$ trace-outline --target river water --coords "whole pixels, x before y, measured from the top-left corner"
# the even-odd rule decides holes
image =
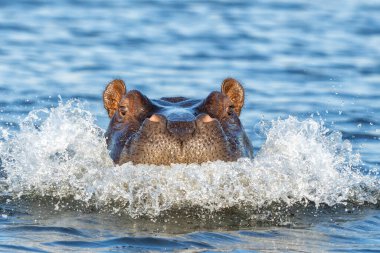
[[[197,251],[318,252],[378,252],[380,248],[380,89],[380,5],[379,1],[341,0],[333,1],[279,0],[245,1],[99,1],[69,0],[63,1],[21,0],[0,2],[0,251],[63,252]],[[106,84],[115,77],[125,79],[128,89],[138,89],[150,97],[172,96],[205,97],[213,90],[219,90],[222,79],[230,76],[240,79],[246,89],[246,100],[241,119],[255,147],[255,160],[242,159],[232,163],[217,162],[202,164],[162,166],[138,165],[114,166],[108,155],[103,136],[109,120],[102,104],[102,92]]]

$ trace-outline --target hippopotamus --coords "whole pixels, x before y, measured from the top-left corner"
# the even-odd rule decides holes
[[[135,164],[146,164],[167,165],[179,163],[203,163],[209,161],[235,161],[242,157],[253,158],[253,147],[239,119],[244,102],[244,88],[238,81],[232,78],[226,78],[221,85],[221,91],[212,91],[205,99],[193,99],[180,96],[176,97],[164,97],[157,99],[150,99],[137,90],[127,91],[125,83],[118,79],[111,81],[106,87],[103,94],[104,106],[110,118],[110,122],[105,135],[110,155],[115,164],[120,165],[129,161]]]

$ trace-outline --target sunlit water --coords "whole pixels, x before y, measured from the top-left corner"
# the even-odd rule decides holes
[[[121,252],[140,250],[202,250],[311,251],[377,251],[380,247],[380,178],[379,174],[380,122],[380,28],[380,4],[375,1],[265,1],[212,1],[208,2],[142,1],[127,3],[123,1],[25,1],[0,1],[0,159],[0,250],[5,252],[22,251],[42,252],[79,251]],[[218,90],[221,82],[227,76],[237,77],[246,87],[246,103],[241,119],[255,147],[255,159],[227,163],[219,162],[166,166],[130,165],[114,166],[108,155],[103,136],[109,119],[102,106],[101,95],[106,83],[116,77],[125,79],[128,89],[138,89],[150,97],[181,95],[204,98],[211,90]]]

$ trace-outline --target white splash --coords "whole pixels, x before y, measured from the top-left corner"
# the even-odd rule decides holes
[[[266,141],[254,160],[242,159],[236,162],[211,162],[200,165],[195,164],[164,166],[126,164],[114,167],[108,153],[103,136],[103,131],[97,127],[90,112],[84,110],[78,101],[70,101],[65,104],[61,103],[57,108],[32,111],[21,124],[21,129],[13,137],[0,142],[1,159],[7,176],[6,182],[9,194],[20,196],[34,194],[61,198],[69,197],[94,205],[99,208],[113,206],[114,212],[127,213],[133,217],[144,215],[155,217],[166,210],[196,207],[212,211],[217,211],[232,207],[263,208],[273,203],[284,203],[290,206],[296,203],[302,203],[306,200],[331,205],[353,201],[359,204],[365,202],[378,203],[380,184],[379,177],[361,174],[356,168],[361,164],[359,154],[353,153],[350,141],[343,141],[340,132],[331,132],[321,124],[311,119],[300,121],[293,117],[283,120],[273,121],[266,133]]]

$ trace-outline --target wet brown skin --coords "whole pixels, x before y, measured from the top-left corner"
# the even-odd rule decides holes
[[[127,91],[124,82],[120,80],[114,80],[108,84],[103,94],[104,106],[111,120],[106,133],[106,138],[111,157],[116,164],[122,164],[130,161],[136,164],[146,164],[169,165],[175,163],[200,163],[219,160],[226,161],[234,161],[242,157],[253,158],[253,149],[240,121],[239,116],[244,103],[244,89],[236,79],[228,78],[223,81],[220,91],[213,91],[205,99],[192,99],[181,97],[164,97],[160,99],[149,99],[140,92],[136,90]]]

